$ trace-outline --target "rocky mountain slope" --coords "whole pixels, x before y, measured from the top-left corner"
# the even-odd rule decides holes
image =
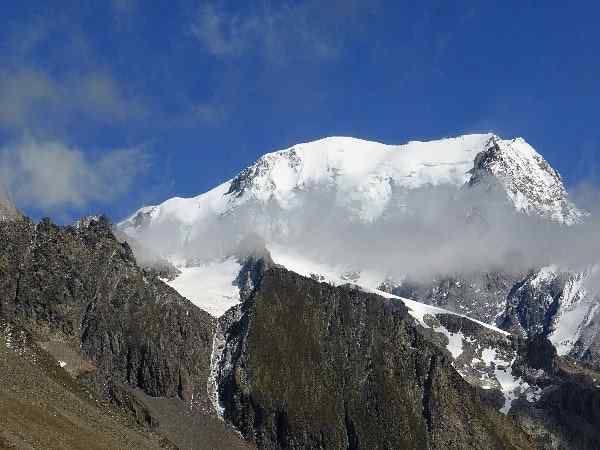
[[[225,373],[219,373],[219,397],[224,406],[224,416],[238,427],[244,436],[253,440],[262,448],[523,448],[531,447],[526,436],[511,421],[480,401],[478,394],[452,369],[452,358],[442,353],[417,332],[403,303],[386,301],[374,295],[317,283],[281,269],[267,271],[258,291],[244,306],[239,322],[230,325],[227,332]]]
[[[498,318],[498,322],[503,328],[524,336],[542,335],[548,337],[561,355],[571,355],[589,361],[600,361],[598,357],[599,333],[598,298],[586,290],[586,282],[591,273],[575,273],[563,270],[553,266],[549,266],[533,272],[516,284],[508,295],[505,312]]]
[[[0,398],[0,449],[40,448],[49,449],[81,448],[96,449],[170,449],[174,448],[167,440],[155,434],[146,432],[122,411],[98,401],[64,370],[62,364],[33,342],[28,332],[1,320],[0,325]]]
[[[215,405],[225,419],[235,425],[245,437],[263,448],[496,448],[593,449],[600,443],[600,435],[593,428],[598,409],[597,372],[583,370],[558,358],[552,345],[542,337],[523,340],[461,316],[396,297],[386,298],[352,286],[334,286],[301,276],[261,260],[243,274],[242,304],[231,309],[220,320],[212,366]],[[571,399],[570,395],[584,392],[588,398]]]
[[[119,410],[124,410],[146,429],[158,431],[175,445],[185,447],[187,441],[200,441],[196,448],[245,448],[237,436],[214,417],[206,389],[215,321],[210,315],[196,307],[158,279],[155,274],[139,268],[128,245],[119,242],[112,233],[110,223],[103,217],[78,222],[71,227],[58,227],[46,219],[36,225],[27,219],[0,222],[0,317],[12,327],[25,330],[34,345],[61,362],[63,377],[67,373],[82,384],[94,397],[109,402]],[[182,422],[191,425],[189,429],[180,429]],[[3,393],[10,386],[2,385]]]
[[[405,298],[417,299],[422,302],[460,313],[487,323],[494,324],[499,316],[505,312],[506,306],[506,299],[514,285],[525,277],[525,273],[512,273],[506,271],[488,272],[450,275],[434,277],[430,280],[405,280],[401,283],[395,284],[388,282],[380,286],[383,290]]]
[[[567,191],[558,172],[522,138],[518,138],[511,140],[503,140],[493,135],[486,145],[486,149],[477,155],[468,185],[472,186],[482,183],[486,184],[499,183],[517,209],[528,214],[537,214],[555,221],[567,224],[572,224],[578,222],[585,216],[585,212],[580,211],[569,202]]]

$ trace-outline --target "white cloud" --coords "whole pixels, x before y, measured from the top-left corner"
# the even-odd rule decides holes
[[[243,202],[226,214],[204,215],[195,224],[182,245],[174,230],[180,229],[180,222],[166,218],[150,227],[138,229],[135,236],[144,246],[158,254],[172,255],[195,264],[203,260],[220,259],[237,253],[239,244],[250,235],[260,237],[271,248],[285,249],[288,255],[301,255],[309,261],[320,262],[329,267],[347,271],[361,270],[400,280],[405,277],[431,280],[431,277],[501,271],[511,273],[525,272],[533,268],[554,264],[575,270],[584,270],[597,263],[600,252],[600,194],[590,186],[586,194],[588,201],[580,202],[581,196],[577,195],[576,204],[584,207],[591,206],[591,215],[584,223],[569,227],[537,217],[518,213],[512,204],[506,200],[506,193],[484,184],[457,191],[454,185],[429,186],[398,192],[379,217],[372,221],[357,220],[353,205],[340,201],[339,192],[326,186],[308,184],[294,194],[294,200],[284,207],[275,200],[267,202],[253,199]]]
[[[82,207],[91,202],[107,202],[129,190],[136,176],[146,169],[147,163],[145,156],[139,149],[118,149],[107,151],[97,159],[91,160],[79,149],[68,146],[60,142],[41,142],[29,136],[0,150],[0,178],[7,187],[18,207],[34,207],[47,212],[66,207]]]
[[[207,3],[201,7],[197,22],[193,25],[192,30],[196,36],[209,52],[217,56],[229,55],[241,52],[245,46],[250,44],[248,38],[252,33],[249,27],[253,20],[241,20],[235,16],[227,16],[223,12],[218,10],[213,4]]]

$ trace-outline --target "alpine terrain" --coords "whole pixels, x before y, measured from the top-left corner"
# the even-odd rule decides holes
[[[382,290],[459,313],[523,336],[542,335],[549,338],[561,355],[568,355],[594,363],[598,358],[598,301],[586,280],[593,277],[595,260],[578,267],[564,267],[559,255],[532,250],[534,244],[545,245],[542,229],[554,234],[583,225],[589,215],[572,204],[560,176],[539,153],[521,138],[506,140],[492,134],[476,134],[429,142],[412,142],[397,147],[350,138],[327,138],[265,155],[231,180],[202,195],[189,199],[173,198],[159,205],[144,207],[119,224],[119,230],[173,263],[182,273],[169,283],[179,292],[214,315],[220,315],[240,299],[231,282],[239,269],[239,247],[251,233],[263,241],[276,262],[300,274],[336,284],[352,283],[363,287]]]
[[[505,139],[493,134],[474,134],[428,142],[388,145],[345,137],[327,138],[266,154],[230,180],[195,198],[172,198],[159,205],[145,206],[115,226],[104,216],[85,217],[70,226],[58,226],[48,218],[34,224],[7,199],[0,208],[0,448],[365,449],[600,449],[600,302],[595,289],[596,260],[587,258],[575,265],[560,246],[562,236],[576,236],[594,216],[573,204],[558,172],[522,138]],[[552,237],[555,247],[542,246]]]

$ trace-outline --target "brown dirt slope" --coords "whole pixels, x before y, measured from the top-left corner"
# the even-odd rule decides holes
[[[33,343],[25,332],[2,322],[0,326],[0,449],[83,449],[87,450],[114,449],[146,449],[173,448],[165,439],[137,428],[120,411],[111,409],[105,404],[97,401],[63,370],[51,356]]]

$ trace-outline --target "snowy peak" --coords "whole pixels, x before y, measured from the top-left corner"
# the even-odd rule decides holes
[[[402,145],[389,145],[347,137],[332,137],[297,145],[285,150],[266,154],[232,180],[228,193],[240,199],[275,200],[284,208],[293,205],[293,198],[297,193],[315,188],[334,189],[340,202],[354,205],[360,217],[369,221],[377,218],[390,200],[394,189],[414,189],[428,185],[436,186],[445,184],[460,186],[467,182],[475,157],[484,147],[491,135],[469,135],[429,142],[412,142]]]
[[[370,221],[380,216],[392,199],[394,191],[415,189],[430,186],[446,185],[460,187],[467,185],[473,186],[487,180],[499,184],[517,210],[527,214],[538,214],[548,219],[567,224],[579,222],[583,214],[569,202],[566,189],[558,172],[522,138],[504,140],[493,134],[473,134],[427,142],[412,141],[403,145],[388,145],[347,137],[330,137],[264,155],[254,164],[243,171],[231,181],[227,194],[242,202],[252,199],[264,202],[275,201],[283,208],[293,207],[297,193],[318,187],[335,191],[340,203],[351,207],[358,217]]]
[[[569,201],[566,189],[558,172],[522,138],[517,138],[510,140],[504,140],[495,135],[486,143],[486,149],[477,155],[469,185],[472,186],[492,180],[500,183],[516,209],[527,214],[538,214],[546,218],[569,225],[580,221],[584,214],[580,211]]]
[[[352,213],[363,220],[370,221],[380,216],[392,198],[394,191],[441,185],[462,186],[468,181],[475,157],[482,151],[492,134],[475,134],[427,142],[413,141],[403,145],[387,145],[375,142],[346,137],[331,137],[296,145],[290,148],[266,154],[235,177],[204,194],[188,199],[172,198],[159,205],[143,207],[119,225],[123,231],[132,232],[153,224],[166,222],[191,225],[206,217],[225,214],[248,202],[268,203],[274,202],[283,209],[292,209],[300,193],[318,190],[333,192],[340,206],[350,208]]]
[[[159,205],[143,207],[118,226],[120,230],[141,241],[172,262],[189,263],[190,258],[207,257],[212,251],[222,258],[230,256],[231,244],[249,231],[254,231],[270,243],[276,239],[284,244],[307,228],[300,223],[325,219],[336,227],[357,223],[366,226],[395,217],[422,213],[424,204],[428,208],[441,202],[453,202],[464,207],[471,197],[461,195],[465,189],[487,184],[499,187],[501,196],[518,211],[566,224],[577,223],[583,215],[569,202],[566,190],[558,173],[529,145],[521,138],[506,141],[490,133],[467,135],[426,142],[412,141],[402,145],[390,145],[346,137],[330,137],[266,154],[231,180],[227,181],[208,192],[192,198],[172,198]],[[468,190],[486,203],[485,191]],[[190,247],[190,242],[196,242],[196,250]],[[226,239],[215,238],[225,235]]]

